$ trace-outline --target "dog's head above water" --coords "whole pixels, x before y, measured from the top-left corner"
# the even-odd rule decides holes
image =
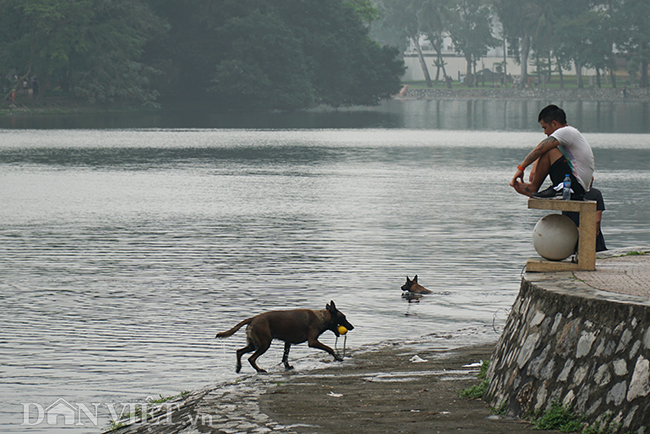
[[[331,320],[328,329],[334,332],[337,337],[340,336],[338,329],[339,326],[344,326],[348,331],[354,329],[354,326],[348,322],[344,314],[337,309],[335,304],[332,300],[330,303],[326,305],[326,310],[331,314]]]
[[[410,280],[407,275],[406,279],[406,283],[401,287],[402,291],[420,294],[429,294],[433,292],[424,287],[418,283],[418,277],[416,274],[413,279],[414,280]]]

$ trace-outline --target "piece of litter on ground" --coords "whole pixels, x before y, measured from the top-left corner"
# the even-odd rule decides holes
[[[339,398],[337,397],[341,397],[344,395],[337,393],[333,393],[335,392],[330,391],[327,396],[335,397]]]
[[[439,413],[442,415],[447,415],[452,414],[448,411],[443,411]]]
[[[409,410],[413,413],[418,413],[421,411],[417,409],[411,409],[413,410]]]
[[[481,367],[483,363],[482,359],[481,361],[464,365],[462,366],[465,368]]]
[[[417,363],[427,362],[428,360],[423,359],[418,355],[414,355],[410,360],[410,362]]]

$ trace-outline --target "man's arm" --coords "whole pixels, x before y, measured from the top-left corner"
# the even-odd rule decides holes
[[[549,136],[538,144],[525,158],[522,163],[518,166],[517,171],[510,184],[512,187],[517,181],[517,179],[523,180],[524,169],[539,159],[540,155],[541,156],[550,150],[559,146],[559,142],[553,136]]]
[[[539,157],[547,152],[551,149],[559,146],[559,142],[553,136],[549,136],[538,144],[525,158],[521,165],[524,168],[536,161]]]

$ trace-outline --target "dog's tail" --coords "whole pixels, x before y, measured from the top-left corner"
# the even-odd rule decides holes
[[[252,317],[242,321],[228,331],[222,332],[216,334],[215,338],[226,338],[231,336],[234,334],[241,328],[245,325],[249,324],[252,320],[253,319]]]

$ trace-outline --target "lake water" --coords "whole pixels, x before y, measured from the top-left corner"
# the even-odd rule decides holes
[[[499,119],[479,121],[462,109],[457,117],[425,107],[434,101],[392,102],[374,110],[224,118],[183,114],[106,119],[93,127],[91,118],[62,118],[65,130],[51,124],[55,118],[12,120],[17,128],[0,128],[0,386],[0,424],[3,432],[99,432],[111,417],[106,403],[142,402],[147,396],[171,395],[234,378],[235,350],[244,345],[245,332],[217,342],[213,336],[251,315],[272,309],[299,308],[321,309],[332,299],[355,327],[346,340],[351,349],[386,340],[426,342],[439,348],[496,339],[518,290],[525,259],[535,254],[531,241],[532,227],[546,212],[526,209],[526,199],[507,186],[517,164],[544,135],[535,126],[536,105],[523,117],[517,101]],[[650,244],[650,135],[621,132],[629,121],[633,132],[647,132],[643,113],[624,121],[616,111],[602,116],[610,120],[611,132],[602,132],[603,123],[588,121],[580,126],[593,147],[597,163],[596,182],[606,201],[603,230],[609,249]],[[61,398],[70,403],[98,404],[99,423],[69,428],[61,418],[54,427],[38,420],[38,406],[45,409]],[[291,359],[299,371],[328,362],[331,358],[301,345],[292,349]],[[412,275],[435,293],[412,305],[401,298],[400,286]],[[273,372],[281,372],[281,344],[276,342],[258,363]],[[336,338],[328,331],[320,340],[333,347]],[[244,359],[243,373],[253,371]]]

